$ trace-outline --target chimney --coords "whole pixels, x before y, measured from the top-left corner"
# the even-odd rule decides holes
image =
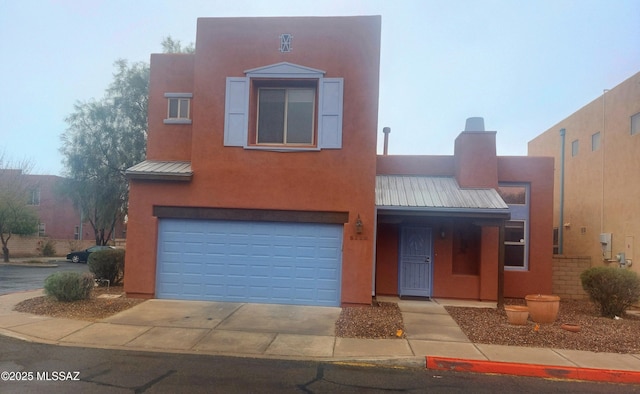
[[[496,188],[498,184],[496,144],[496,131],[485,131],[484,120],[482,117],[473,117],[466,120],[465,129],[455,140],[454,155],[456,179],[461,187],[466,188]]]
[[[385,157],[388,153],[388,138],[389,134],[391,131],[390,127],[385,127],[383,128],[384,138],[384,143],[383,154]]]
[[[469,117],[471,118],[467,118],[464,131],[468,132],[477,131],[485,131],[484,124],[484,118],[480,117]]]

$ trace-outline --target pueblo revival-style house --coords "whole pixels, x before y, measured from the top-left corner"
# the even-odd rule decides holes
[[[460,298],[489,300],[551,292],[553,164],[552,158],[496,157],[495,132],[484,131],[482,118],[472,118],[456,140],[454,156],[393,156],[376,154],[381,20],[379,16],[315,18],[199,18],[195,54],[159,54],[151,56],[147,160],[129,169],[130,191],[125,290],[132,297],[337,306],[345,304],[370,304],[374,295]]]

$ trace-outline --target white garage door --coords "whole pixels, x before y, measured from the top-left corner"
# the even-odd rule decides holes
[[[342,230],[343,226],[336,224],[266,222],[177,219],[160,219],[159,224],[156,293],[157,298],[195,300],[213,300],[243,302],[331,306],[340,305]]]

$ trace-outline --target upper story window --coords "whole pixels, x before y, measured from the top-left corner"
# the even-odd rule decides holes
[[[274,150],[278,151],[336,149],[342,149],[343,78],[324,78],[324,71],[285,62],[245,71],[246,77],[227,77],[225,103],[224,146],[239,146],[248,149]]]
[[[593,134],[591,138],[592,146],[591,145],[592,151],[596,151],[600,148],[601,138],[600,139],[601,135],[600,132],[596,132],[598,133]]]
[[[191,124],[192,122],[190,116],[190,102],[192,97],[192,93],[164,93],[168,103],[167,117],[164,121],[165,124]]]
[[[571,146],[572,151],[571,152],[573,157],[577,156],[579,152],[579,140],[573,140]]]
[[[316,91],[315,86],[301,87],[290,86],[276,87],[262,87],[257,90],[257,113],[256,144],[310,145],[314,145],[315,105]]]
[[[640,112],[633,115],[631,117],[631,135],[640,134]]]
[[[40,188],[36,188],[31,190],[30,189],[27,203],[28,205],[39,206],[40,204]]]

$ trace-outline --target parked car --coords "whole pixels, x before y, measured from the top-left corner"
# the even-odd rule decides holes
[[[112,246],[99,246],[97,245],[81,251],[74,251],[70,253],[66,256],[66,259],[74,263],[87,263],[90,254],[97,251],[108,249],[116,249]]]

